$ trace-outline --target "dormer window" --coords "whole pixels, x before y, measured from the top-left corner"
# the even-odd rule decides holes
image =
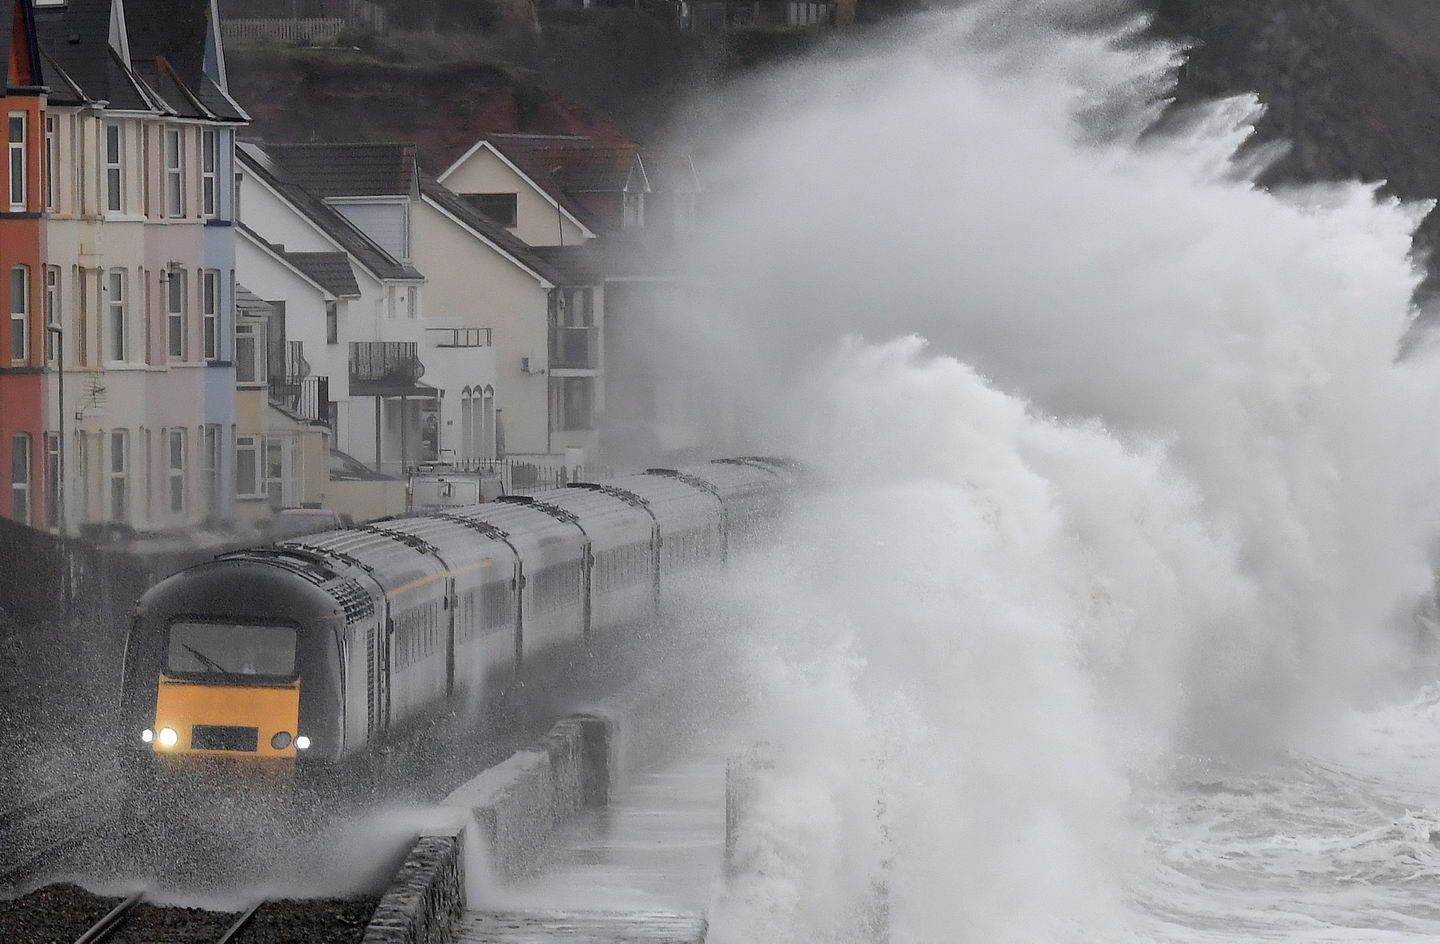
[[[467,193],[462,196],[480,213],[497,224],[509,228],[518,226],[518,193]]]

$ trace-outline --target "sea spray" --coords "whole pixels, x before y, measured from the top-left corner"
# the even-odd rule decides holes
[[[1259,108],[1252,98],[1227,99],[1155,128],[1179,54],[1138,38],[1134,21],[1080,30],[1058,24],[1083,4],[981,4],[917,19],[893,37],[773,74],[718,152],[717,163],[744,168],[750,184],[727,196],[699,256],[714,302],[666,341],[707,409],[693,419],[718,448],[729,437],[800,455],[830,484],[794,510],[783,547],[737,574],[711,601],[715,617],[742,625],[757,735],[775,743],[781,760],[744,843],[760,867],[734,881],[713,912],[714,940],[1114,940],[1136,926],[1128,909],[1157,867],[1133,785],[1155,783],[1196,755],[1245,769],[1330,729],[1408,652],[1409,614],[1430,585],[1428,545],[1436,530],[1436,365],[1428,347],[1397,363],[1418,278],[1409,239],[1421,212],[1354,183],[1268,191],[1253,183],[1264,154],[1245,149]],[[879,881],[886,888],[887,924],[879,933],[853,904]],[[744,424],[715,423],[725,401]]]

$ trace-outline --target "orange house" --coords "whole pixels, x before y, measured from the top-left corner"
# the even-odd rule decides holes
[[[47,443],[59,447],[47,439],[44,385],[46,364],[44,211],[48,196],[45,123],[45,92],[31,0],[0,0],[0,19],[7,27],[0,45],[0,68],[6,79],[0,103],[0,134],[4,158],[0,173],[0,297],[3,301],[3,328],[0,332],[0,477],[0,514],[37,528],[54,525],[48,491]]]

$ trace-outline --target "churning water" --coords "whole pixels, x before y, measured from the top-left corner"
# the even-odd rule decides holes
[[[707,391],[702,426],[732,402],[743,423],[710,431],[801,456],[829,481],[792,512],[779,547],[739,565],[708,602],[716,636],[731,635],[750,705],[738,727],[776,753],[738,848],[741,870],[710,912],[715,942],[1411,940],[1440,933],[1440,688],[1405,689],[1418,656],[1415,605],[1429,590],[1437,514],[1437,402],[1440,368],[1426,343],[1396,359],[1414,319],[1410,235],[1423,207],[1401,205],[1358,183],[1268,191],[1253,182],[1267,155],[1245,147],[1259,106],[1251,99],[1224,100],[1155,126],[1184,51],[1147,41],[1131,19],[1081,28],[1097,4],[996,2],[913,21],[902,33],[771,75],[737,103],[747,122],[726,131],[716,164],[751,182],[725,206],[703,262],[721,297],[676,345],[695,344],[686,368]]]

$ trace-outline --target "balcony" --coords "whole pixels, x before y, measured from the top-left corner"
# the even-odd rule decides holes
[[[330,413],[329,377],[294,377],[272,378],[268,388],[269,400],[278,407],[301,419],[329,426],[332,418]]]
[[[598,369],[598,333],[595,327],[579,327],[562,326],[550,328],[549,361],[551,368],[568,369]]]
[[[349,346],[348,379],[351,394],[362,396],[390,396],[423,395],[434,389],[419,383],[425,372],[424,365],[419,358],[417,342],[378,342],[351,342]]]
[[[492,346],[492,328],[426,328],[427,338],[430,346],[440,348],[464,348],[483,347],[487,348]]]

